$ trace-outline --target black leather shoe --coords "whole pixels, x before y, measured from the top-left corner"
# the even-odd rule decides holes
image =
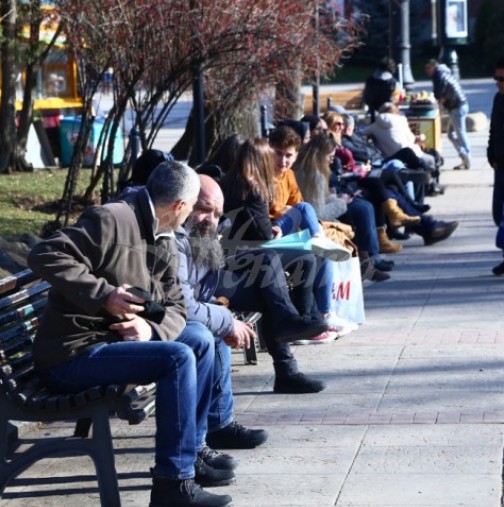
[[[492,269],[493,274],[497,276],[503,275],[504,273],[504,261],[498,265],[493,268]]]
[[[456,221],[448,222],[438,221],[434,226],[424,238],[424,245],[428,246],[444,240],[448,238],[457,228],[460,222]]]
[[[266,431],[262,429],[248,429],[234,421],[230,424],[219,430],[207,434],[206,441],[211,448],[226,449],[252,449],[266,442],[268,436]]]
[[[236,468],[238,464],[237,460],[231,456],[227,454],[221,453],[207,446],[205,446],[198,451],[198,456],[208,465],[215,469],[232,470]]]
[[[149,507],[225,507],[231,504],[232,498],[228,495],[218,495],[206,492],[192,479],[180,480],[173,480],[154,476],[150,499]]]
[[[217,469],[209,466],[198,454],[195,465],[195,482],[204,487],[224,486],[235,482],[236,479],[233,470]]]
[[[322,320],[315,320],[307,317],[295,315],[284,321],[277,327],[275,334],[275,340],[282,343],[285,343],[320,335],[320,334],[328,330],[327,324]]]
[[[412,204],[415,209],[421,213],[427,213],[431,208],[432,207],[428,204],[424,204],[416,202],[413,202]]]
[[[383,271],[376,269],[375,269],[372,276],[371,281],[379,282],[384,281],[390,279],[390,275],[387,273]]]
[[[273,391],[280,394],[297,394],[316,393],[322,391],[326,386],[323,382],[310,378],[299,372],[299,373],[293,375],[282,377],[275,376],[275,379]]]
[[[387,228],[387,234],[390,239],[399,240],[406,240],[410,238],[411,237],[409,233],[405,230],[404,232],[400,232],[400,229],[390,228],[391,227]]]
[[[395,263],[391,260],[389,261],[385,259],[381,259],[378,261],[374,261],[374,266],[377,270],[387,272],[392,271],[394,267]]]

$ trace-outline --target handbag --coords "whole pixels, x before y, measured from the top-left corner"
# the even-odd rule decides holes
[[[334,274],[332,296],[332,309],[337,316],[358,324],[362,324],[365,322],[364,299],[359,257],[355,256],[345,261],[333,263]]]

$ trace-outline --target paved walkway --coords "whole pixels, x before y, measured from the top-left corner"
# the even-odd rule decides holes
[[[296,347],[296,355],[303,371],[324,379],[329,387],[317,395],[273,395],[270,356],[261,352],[258,366],[243,365],[241,354],[234,354],[234,380],[237,420],[244,424],[268,428],[269,442],[255,450],[233,452],[240,460],[236,484],[220,489],[234,496],[233,507],[284,506],[315,507],[501,507],[504,422],[504,332],[501,321],[504,310],[504,279],[492,276],[490,269],[501,260],[494,244],[495,231],[490,215],[492,173],[485,160],[486,132],[470,134],[475,156],[471,171],[449,171],[458,161],[445,138],[442,144],[446,162],[440,181],[448,186],[445,195],[428,199],[436,218],[460,220],[460,227],[449,240],[426,248],[417,236],[404,243],[404,251],[394,256],[396,266],[390,281],[365,286],[366,323],[357,332],[330,344]],[[60,506],[85,507],[99,505],[94,470],[89,458],[44,459],[11,484],[0,504],[10,507]],[[114,440],[123,506],[148,506],[154,425],[150,420],[135,428],[114,422]],[[68,425],[46,426],[28,435],[53,434],[68,429]],[[490,102],[492,95],[480,98]]]

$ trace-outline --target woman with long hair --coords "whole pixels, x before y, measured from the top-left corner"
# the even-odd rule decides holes
[[[337,144],[335,140],[330,136],[326,135],[318,135],[302,146],[293,167],[297,181],[304,199],[314,207],[318,217],[322,220],[334,220],[345,213],[346,209],[346,203],[334,194],[330,192],[329,183],[331,172],[330,165],[332,161]]]
[[[262,241],[281,236],[280,227],[273,227],[269,218],[269,203],[273,198],[275,190],[275,166],[271,148],[266,140],[256,138],[247,140],[243,143],[238,153],[235,164],[229,169],[220,182],[224,195],[224,210],[232,220],[230,237],[240,240],[255,240]]]
[[[240,149],[236,163],[226,174],[221,181],[224,197],[224,210],[231,223],[231,227],[225,235],[225,245],[234,249],[252,241],[260,242],[282,236],[281,228],[273,224],[269,217],[269,208],[275,194],[275,162],[272,150],[267,141],[260,139],[251,139],[246,141]],[[332,264],[325,259],[307,252],[302,253],[286,249],[276,249],[280,256],[285,269],[295,274],[293,299],[301,315],[311,315],[328,319],[331,317],[331,306],[333,273]],[[328,321],[329,331],[341,331],[341,326]],[[321,340],[327,341],[326,332]]]

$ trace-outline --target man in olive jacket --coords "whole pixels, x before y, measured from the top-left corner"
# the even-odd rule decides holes
[[[214,469],[203,462],[197,453],[204,445],[214,362],[214,348],[211,339],[202,339],[207,330],[199,323],[186,323],[184,300],[177,277],[178,261],[173,231],[186,220],[197,198],[200,186],[197,174],[185,164],[165,161],[152,173],[145,188],[123,201],[88,208],[74,226],[65,228],[35,246],[29,256],[29,264],[33,271],[51,283],[47,307],[34,343],[34,360],[41,379],[56,392],[77,392],[96,385],[157,383],[155,464],[150,506],[225,506],[232,500],[228,495],[213,495],[201,489],[200,485],[228,484],[235,478],[232,471]]]

